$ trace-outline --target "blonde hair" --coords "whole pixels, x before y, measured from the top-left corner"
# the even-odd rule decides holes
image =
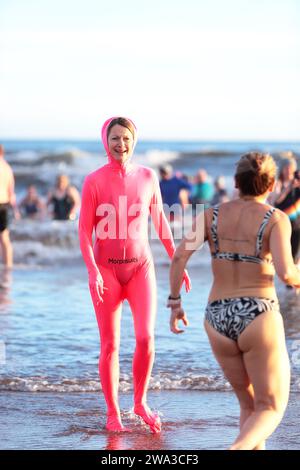
[[[57,186],[63,182],[68,186],[70,184],[69,177],[67,175],[63,174],[59,174],[56,179],[56,184]]]
[[[277,168],[274,159],[270,154],[257,152],[251,152],[242,156],[237,164],[235,176],[236,185],[243,195],[250,195],[257,196],[265,193],[274,182],[276,178]]]

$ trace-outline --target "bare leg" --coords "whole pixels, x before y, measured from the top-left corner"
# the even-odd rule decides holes
[[[205,320],[205,328],[208,335],[211,346],[215,356],[223,371],[225,376],[231,384],[239,402],[240,408],[240,429],[242,428],[245,422],[254,411],[254,399],[253,388],[250,382],[245,366],[243,358],[243,354],[240,350],[236,342],[219,333]],[[252,450],[261,450],[265,448],[265,442],[261,440]]]
[[[240,336],[238,343],[240,348],[244,351],[244,360],[247,372],[253,385],[254,391],[254,410],[244,422],[240,433],[236,440],[231,447],[232,450],[242,449],[247,450],[252,449],[271,435],[279,424],[283,416],[288,401],[290,377],[290,369],[288,355],[286,349],[283,324],[282,318],[280,314],[275,312],[267,312],[258,316],[244,331]]]
[[[13,265],[13,250],[9,235],[9,231],[10,230],[6,229],[4,231],[0,232],[0,241],[2,250],[3,262],[6,267],[11,268]]]
[[[254,410],[254,401],[253,397],[254,395],[253,388],[250,384],[249,389],[249,393],[252,399],[251,408],[244,407],[240,401],[240,430],[241,430],[245,422],[253,412]],[[263,441],[257,445],[253,450],[264,450],[266,449],[266,445],[265,441]]]

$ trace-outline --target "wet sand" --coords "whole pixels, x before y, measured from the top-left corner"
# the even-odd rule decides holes
[[[160,435],[152,435],[147,427],[131,413],[132,395],[124,392],[120,397],[124,425],[131,427],[133,432],[129,434],[116,434],[106,432],[104,428],[105,420],[103,395],[95,393],[75,393],[71,394],[53,393],[34,393],[22,392],[0,393],[0,449],[50,449],[137,450],[219,450],[226,449],[231,444],[238,432],[238,405],[232,392],[169,391],[149,392],[149,404],[160,411],[164,429]],[[299,426],[300,416],[297,404],[298,394],[292,394],[284,420],[268,442],[267,449],[300,449],[300,433]]]

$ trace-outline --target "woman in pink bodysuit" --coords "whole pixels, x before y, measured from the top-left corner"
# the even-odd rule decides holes
[[[107,120],[102,127],[102,139],[108,158],[108,163],[85,178],[82,193],[82,201],[79,225],[79,234],[81,251],[88,270],[89,285],[100,333],[101,351],[99,363],[99,370],[102,388],[107,406],[107,419],[106,428],[111,431],[126,431],[127,429],[122,425],[118,401],[120,324],[122,301],[127,299],[132,310],[136,340],[136,346],[133,360],[134,412],[141,417],[153,432],[161,432],[160,418],[147,406],[146,395],[154,358],[154,331],[156,311],[156,283],[154,266],[148,240],[148,219],[150,213],[157,233],[171,259],[175,250],[172,234],[164,214],[158,180],[154,171],[149,168],[132,164],[131,158],[136,141],[136,127],[130,119],[116,117]],[[187,292],[191,288],[187,271],[183,279]],[[92,236],[94,229],[96,237],[93,247]]]

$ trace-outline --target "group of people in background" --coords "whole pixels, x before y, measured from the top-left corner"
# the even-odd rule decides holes
[[[205,208],[229,201],[229,197],[224,176],[218,176],[213,183],[206,170],[201,168],[194,177],[189,177],[179,172],[174,173],[171,165],[167,164],[159,167],[160,179],[160,187],[164,204],[170,207],[176,204],[180,204],[184,208],[191,203],[194,211],[197,204],[203,204]]]
[[[12,262],[12,247],[9,239],[8,224],[8,213],[12,208],[14,217],[18,219],[22,218],[43,219],[49,216],[55,220],[75,220],[81,204],[80,195],[76,187],[71,184],[68,176],[63,174],[57,175],[55,187],[48,194],[46,198],[40,196],[35,185],[29,185],[25,196],[18,203],[15,194],[15,185],[13,172],[10,166],[4,159],[4,148],[0,144],[0,244],[2,251],[3,264],[10,266]],[[193,214],[196,215],[196,206],[201,203],[205,209],[228,201],[237,197],[237,192],[230,197],[226,185],[225,177],[221,175],[212,180],[205,169],[201,168],[196,175],[191,177],[179,172],[174,172],[171,164],[166,164],[159,167],[160,181],[160,187],[163,203],[170,207],[178,204],[184,209],[191,203]],[[297,161],[291,156],[280,161],[278,179],[276,187],[269,199],[269,203],[280,209],[289,216],[292,227],[292,233],[291,242],[294,261],[297,262],[300,245],[300,172],[297,168]],[[170,217],[172,221],[172,212]]]
[[[39,219],[43,219],[49,216],[55,220],[75,220],[77,214],[80,206],[80,195],[75,186],[71,185],[68,176],[64,175],[57,175],[55,187],[49,191],[46,200],[41,197],[34,185],[29,185],[25,196],[21,201],[17,202],[15,191],[15,178],[11,167],[4,157],[4,148],[0,144],[0,249],[4,266],[8,267],[12,267],[13,263],[13,251],[8,228],[9,224],[10,212],[13,211],[13,215],[16,220],[23,218]]]
[[[205,169],[200,169],[194,177],[189,177],[179,172],[174,173],[171,165],[167,164],[159,167],[160,177],[160,186],[163,202],[166,206],[172,207],[178,204],[184,209],[188,204],[192,204],[193,212],[196,216],[196,207],[199,203],[206,209],[238,197],[238,190],[234,191],[231,198],[226,188],[226,184],[224,176],[220,175],[212,183],[212,179],[208,174]],[[268,200],[270,204],[286,213],[290,220],[292,227],[291,245],[293,258],[295,263],[299,262],[300,236],[300,172],[297,168],[297,162],[293,156],[280,159],[278,180],[274,191],[270,196]],[[170,221],[174,216],[173,211],[170,214]]]
[[[277,184],[275,190],[271,195],[269,202],[273,205],[287,214],[290,220],[292,228],[291,243],[293,257],[295,262],[300,261],[297,259],[300,245],[300,172],[297,168],[297,163],[295,159],[291,158],[287,158],[282,160]]]
[[[55,186],[48,194],[46,202],[41,198],[35,186],[31,185],[27,188],[27,192],[25,196],[18,205],[18,207],[23,217],[32,218],[42,218],[46,216],[46,214],[50,212],[51,217],[55,220],[75,220],[80,204],[80,196],[78,191],[75,187],[71,185],[67,175],[62,174],[57,176]]]

